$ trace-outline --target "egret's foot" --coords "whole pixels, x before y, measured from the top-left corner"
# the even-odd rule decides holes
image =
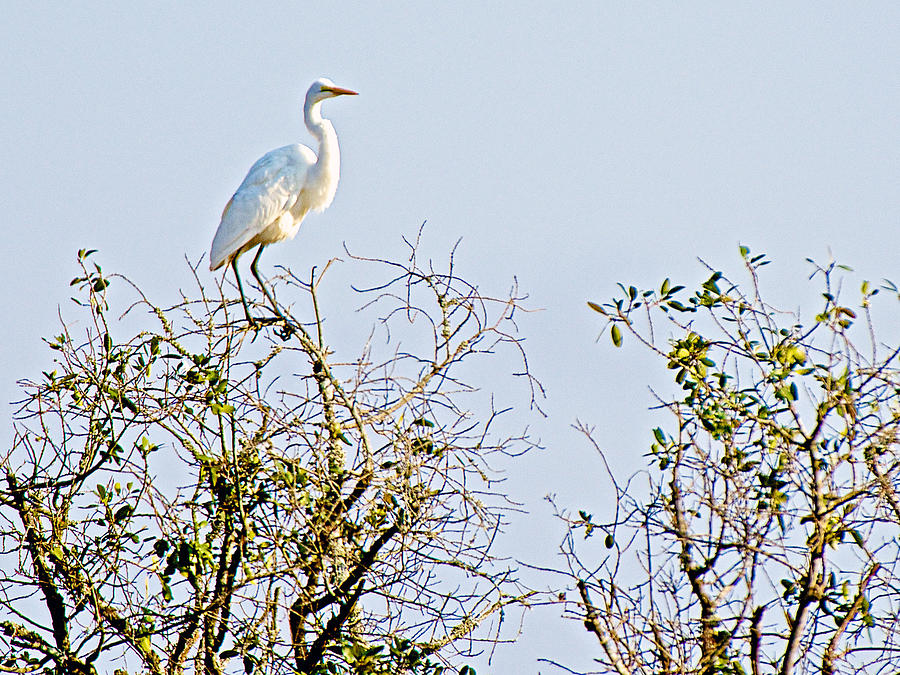
[[[264,327],[282,324],[280,329],[276,330],[276,335],[286,342],[296,331],[296,328],[291,321],[282,316],[258,317],[254,317],[248,314],[246,317],[250,328],[258,333]]]
[[[281,322],[283,320],[277,317],[248,317],[248,322],[255,328],[264,326],[273,325]]]
[[[264,326],[275,324],[280,322],[280,319],[273,317],[254,317],[248,314],[246,319],[250,329],[258,332]]]
[[[287,341],[294,333],[296,329],[293,324],[286,320],[285,320],[284,324],[281,329],[277,331],[277,335],[284,341]]]

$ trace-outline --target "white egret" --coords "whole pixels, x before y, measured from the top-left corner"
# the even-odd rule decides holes
[[[307,213],[313,211],[321,212],[332,203],[339,180],[340,161],[337,135],[331,122],[322,117],[320,107],[325,99],[343,95],[357,95],[354,91],[337,87],[330,79],[320,78],[310,86],[305,98],[304,118],[307,129],[318,140],[318,155],[305,145],[297,143],[270,151],[255,163],[226,206],[213,240],[210,255],[210,270],[216,270],[229,262],[234,271],[247,320],[254,325],[245,297],[237,265],[238,256],[258,245],[258,249],[250,269],[277,314],[281,313],[258,273],[257,264],[263,249],[269,244],[294,237]]]

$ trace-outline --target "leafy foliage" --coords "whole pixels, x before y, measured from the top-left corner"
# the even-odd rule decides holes
[[[574,613],[600,641],[603,673],[690,673],[895,672],[900,654],[900,552],[897,535],[900,520],[900,346],[877,339],[872,307],[876,295],[899,297],[889,281],[879,289],[864,281],[854,303],[843,300],[849,268],[814,265],[811,278],[822,285],[821,306],[811,319],[775,308],[764,300],[759,275],[767,259],[740,248],[750,281],[743,288],[715,270],[692,294],[666,279],[657,291],[621,286],[623,295],[605,304],[589,303],[612,327],[614,345],[630,336],[657,358],[674,376],[673,394],[657,393],[661,408],[671,413],[670,423],[652,430],[646,488],[633,479],[623,486],[611,477],[617,498],[615,519],[598,524],[586,510],[568,520],[570,528],[564,547],[581,599]],[[600,564],[582,562],[574,533],[605,532],[614,547]]]
[[[121,673],[443,673],[449,661],[498,640],[503,609],[528,597],[512,569],[491,557],[490,548],[508,505],[494,493],[490,457],[528,449],[526,437],[496,437],[492,430],[499,412],[475,413],[465,405],[472,388],[458,379],[459,364],[506,347],[524,358],[511,326],[518,298],[490,299],[453,273],[419,268],[414,246],[408,263],[355,259],[354,264],[390,273],[387,282],[367,294],[387,337],[379,351],[369,342],[356,358],[336,360],[325,340],[318,298],[319,275],[306,284],[287,272],[276,282],[283,292],[304,293],[313,322],[309,330],[280,306],[261,332],[252,332],[221,291],[211,297],[198,281],[197,295],[163,310],[122,277],[108,276],[89,260],[94,251],[79,251],[79,319],[47,343],[57,356],[55,366],[38,381],[25,381],[14,446],[1,459],[5,481],[0,492],[0,645],[0,672],[92,673],[114,668]],[[110,291],[131,288],[136,298],[121,321],[110,321]],[[141,326],[130,338],[117,337],[130,322]]]

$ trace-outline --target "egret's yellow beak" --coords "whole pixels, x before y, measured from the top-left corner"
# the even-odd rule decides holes
[[[358,95],[358,92],[351,90],[343,88],[337,87],[323,87],[322,90],[330,92],[336,96],[343,95]]]

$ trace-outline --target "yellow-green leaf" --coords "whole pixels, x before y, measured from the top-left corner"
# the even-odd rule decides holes
[[[611,336],[613,343],[616,347],[620,347],[622,343],[622,337],[621,332],[619,328],[616,324],[613,324],[611,330]]]

